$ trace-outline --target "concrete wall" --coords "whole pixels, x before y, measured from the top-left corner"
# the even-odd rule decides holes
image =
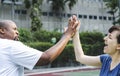
[[[103,0],[78,0],[77,4],[71,9],[73,10],[69,10],[69,8],[66,4],[65,11],[60,12],[58,13],[63,15],[61,17],[55,16],[55,13],[54,15],[52,10],[51,12],[51,2],[47,3],[47,0],[43,0],[43,2],[42,6],[39,7],[43,10],[42,11],[43,15],[40,17],[42,21],[43,25],[43,29],[45,29],[51,31],[56,30],[62,32],[64,27],[68,26],[67,25],[68,20],[69,16],[69,15],[74,14],[76,14],[80,20],[81,22],[81,27],[80,31],[91,31],[95,30],[105,33],[107,33],[108,28],[112,26],[113,19],[111,15],[106,12],[109,11],[105,8],[105,4],[101,1]],[[19,27],[30,28],[30,19],[28,13],[29,15],[29,11],[28,10],[26,14],[24,13],[19,13],[19,11],[14,11],[17,10],[27,10],[24,7],[24,5],[13,5],[15,6],[6,4],[0,4],[0,20],[6,19],[10,19],[16,22],[18,26]],[[92,18],[90,19],[89,17],[91,16]],[[102,19],[101,19],[98,17],[102,17]]]
[[[61,27],[59,28],[60,32],[63,28],[63,27],[67,26],[67,22],[69,17],[67,17],[67,14],[76,14],[80,20],[81,22],[81,27],[80,31],[91,31],[95,30],[105,33],[107,33],[108,28],[112,26],[113,18],[110,14],[107,13],[108,10],[106,9],[105,5],[102,1],[98,0],[78,0],[77,4],[71,9],[73,10],[69,10],[68,6],[66,6],[65,11],[60,12],[65,14],[65,17],[62,17],[62,19],[60,19],[53,15],[54,16],[49,16],[49,12],[53,12],[51,10],[51,3],[46,3],[46,0],[44,0],[42,7],[45,7],[41,10],[44,12],[47,12],[47,16],[43,16],[41,17],[43,22],[44,27],[43,25],[43,27],[49,30],[53,30],[57,28],[57,27]],[[89,16],[92,16],[92,19],[89,19]],[[79,17],[79,15],[82,15],[82,18]],[[102,18],[103,19],[99,19],[100,15]],[[85,15],[88,18],[84,18]],[[98,18],[94,19],[94,16]],[[110,17],[110,21],[109,19]]]

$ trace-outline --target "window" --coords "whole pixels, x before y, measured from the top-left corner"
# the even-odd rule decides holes
[[[89,15],[89,19],[92,19],[92,15]]]
[[[27,11],[26,10],[16,9],[15,12],[15,14],[27,14]]]
[[[61,13],[61,16],[64,17],[67,15],[65,13]]]
[[[83,16],[86,20],[87,16],[87,15],[83,15]]]
[[[102,20],[102,16],[99,16],[99,19]]]
[[[97,16],[94,16],[94,19],[97,19]]]
[[[82,18],[82,15],[78,15],[79,18]]]
[[[107,20],[106,16],[103,16],[103,19],[106,20]]]
[[[27,14],[27,11],[25,10],[21,10],[21,14]]]
[[[115,20],[115,17],[113,17],[113,20]]]
[[[15,12],[15,14],[20,14],[20,10],[16,9]]]
[[[42,14],[43,16],[47,16],[47,12],[42,12]]]
[[[108,20],[112,20],[112,17],[108,17]]]
[[[72,14],[67,14],[67,17],[70,17],[71,15]]]
[[[60,13],[55,13],[55,16],[60,16]]]
[[[49,16],[53,16],[53,13],[51,12],[49,12]]]

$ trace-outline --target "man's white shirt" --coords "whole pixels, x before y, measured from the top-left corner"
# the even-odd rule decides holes
[[[40,58],[43,52],[37,50],[29,47],[18,41],[9,40],[5,39],[0,39],[0,76],[24,76],[24,68],[28,68],[28,69],[32,70],[35,65]]]

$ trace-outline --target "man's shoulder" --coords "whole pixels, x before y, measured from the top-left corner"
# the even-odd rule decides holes
[[[8,45],[12,45],[21,44],[21,42],[20,41],[16,41],[7,39],[1,39],[0,37],[0,44],[3,45],[1,44],[5,45],[4,44]]]

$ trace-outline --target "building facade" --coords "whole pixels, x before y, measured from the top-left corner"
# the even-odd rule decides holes
[[[78,1],[71,10],[69,8],[66,4],[65,9],[65,10],[58,13],[54,13],[51,9],[51,2],[47,2],[47,0],[43,0],[43,2],[41,6],[40,7],[42,11],[42,16],[40,17],[43,24],[42,27],[43,29],[51,31],[57,31],[62,32],[64,27],[66,27],[68,22],[68,18],[72,15],[75,14],[80,19],[81,23],[81,27],[80,31],[99,31],[103,33],[107,33],[107,31],[112,25],[113,19],[112,15],[108,14],[108,10],[105,6],[105,3],[101,0],[78,0]],[[11,0],[4,0],[4,2],[0,4],[0,20],[6,19],[10,19],[14,21],[15,21],[18,26],[19,27],[30,28],[31,25],[29,15],[29,11],[26,9],[25,8],[23,3],[22,0],[17,1],[16,3],[12,3]]]

